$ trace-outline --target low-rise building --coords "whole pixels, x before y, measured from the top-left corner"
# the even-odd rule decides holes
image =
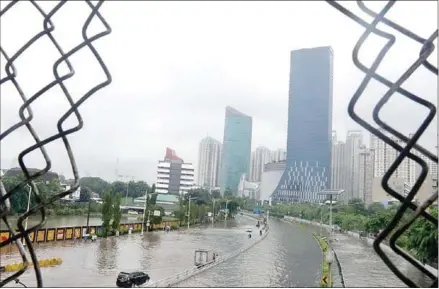
[[[260,197],[259,183],[257,182],[252,182],[246,181],[247,176],[245,175],[247,174],[242,174],[238,185],[237,194],[238,197],[247,197],[258,200]]]
[[[260,190],[260,195],[259,200],[264,202],[269,201],[272,195],[276,189],[286,168],[286,161],[281,161],[279,162],[275,162],[269,163],[264,166],[264,170],[261,177]]]
[[[158,206],[162,207],[164,210],[165,216],[172,216],[174,212],[179,210],[180,208],[180,204],[179,206],[180,201],[178,196],[177,195],[167,194],[157,194],[157,196],[155,204]],[[145,196],[142,196],[133,200],[134,204],[140,207],[144,207],[145,201]]]
[[[186,163],[179,157],[177,155],[173,149],[167,148],[166,153],[164,160],[159,162],[157,166],[157,171],[156,192],[164,194],[170,193],[171,194],[176,194],[178,195],[185,194],[194,187],[194,169],[192,163]]]

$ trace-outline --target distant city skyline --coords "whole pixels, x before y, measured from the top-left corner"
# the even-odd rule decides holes
[[[228,105],[240,109],[253,118],[252,147],[265,146],[271,149],[286,147],[289,60],[290,51],[300,48],[330,45],[334,50],[334,98],[333,129],[343,134],[349,130],[361,130],[366,135],[366,130],[352,120],[347,113],[348,103],[365,75],[352,63],[352,48],[365,30],[322,1],[245,2],[233,1],[215,2],[215,8],[208,2],[179,2],[178,9],[172,9],[174,2],[136,1],[129,2],[109,1],[102,6],[113,29],[111,34],[99,41],[99,52],[113,75],[113,82],[81,106],[80,112],[84,120],[84,128],[69,137],[78,167],[80,176],[92,175],[111,181],[115,180],[116,157],[120,159],[119,172],[150,183],[155,182],[157,160],[162,157],[164,147],[171,146],[187,161],[197,163],[198,141],[209,131],[209,136],[222,141],[224,107]],[[38,41],[38,45],[26,51],[25,56],[33,61],[23,61],[23,67],[15,67],[20,71],[20,83],[27,94],[44,86],[53,76],[53,69],[38,69],[54,61],[51,41]],[[392,13],[392,19],[399,20],[422,35],[430,35],[437,23],[437,3],[432,1],[400,1]],[[39,135],[43,137],[56,133],[56,121],[69,107],[68,103],[58,95],[56,89],[52,89],[32,105],[35,118],[31,121]],[[424,115],[424,110],[409,100],[394,95],[382,112],[382,117],[406,135],[415,131]],[[401,36],[380,67],[388,79],[397,79],[419,54],[419,45]],[[75,101],[88,88],[100,81],[101,71],[90,58],[87,52],[75,53],[75,77],[69,79],[69,88]],[[20,151],[35,143],[24,127],[1,141],[1,168],[18,167],[17,157]],[[2,42],[9,43],[5,51],[9,54],[28,40],[30,31],[41,24],[33,9],[24,5],[23,12],[29,24],[2,31]],[[2,89],[0,130],[4,131],[19,120],[17,111],[23,102],[14,87],[4,85]],[[419,69],[406,83],[411,92],[437,105],[437,79],[424,69]],[[385,91],[384,85],[374,84],[367,87],[356,108],[359,115],[372,122],[371,111]],[[60,139],[46,148],[52,160],[52,170],[61,173],[69,179],[73,176],[63,143]],[[76,33],[76,15],[83,13],[82,3],[68,8],[72,12],[56,19],[56,27],[63,27],[61,44]],[[420,143],[433,152],[437,143],[437,120],[433,122],[421,138]],[[368,62],[382,46],[381,41],[370,40],[361,52],[361,58]],[[44,164],[40,152],[36,151],[25,157],[27,167],[42,168]],[[145,38],[126,32],[135,27],[144,27]],[[418,17],[405,17],[418,8],[424,12]],[[179,25],[164,21],[162,19],[176,19]],[[356,7],[355,2],[346,1],[346,5]],[[181,44],[179,49],[174,49],[176,41]],[[369,3],[379,9],[380,3]],[[321,19],[323,25],[316,23],[315,19]],[[261,10],[265,16],[261,22]],[[436,54],[431,55],[434,64]]]

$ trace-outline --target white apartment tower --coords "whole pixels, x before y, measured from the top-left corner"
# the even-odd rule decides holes
[[[200,141],[199,147],[198,162],[197,185],[207,188],[213,188],[219,186],[219,177],[221,157],[222,144],[217,140],[207,136]]]
[[[374,152],[374,177],[381,178],[389,168],[399,155],[399,152],[395,149],[376,136],[372,134],[370,139],[371,143],[370,147]],[[416,180],[417,176],[416,171],[417,163],[408,158],[405,158],[391,177],[400,178],[404,180],[404,182],[412,186]],[[404,142],[393,136],[389,135],[383,130],[380,131],[384,133],[390,137],[394,141],[403,147],[407,144]]]
[[[250,178],[251,182],[259,182],[261,181],[261,177],[264,170],[264,166],[271,161],[272,152],[267,148],[262,146],[257,148],[256,149],[256,150],[252,152],[251,157]]]
[[[359,163],[359,191],[361,199],[368,205],[372,203],[372,189],[374,174],[374,164],[373,166],[374,158],[374,151],[369,149],[362,145],[360,152]]]
[[[281,162],[286,160],[286,150],[280,148],[276,150],[271,152],[270,154],[271,156],[271,162]]]
[[[346,143],[339,141],[338,142],[335,137],[332,144],[332,152],[331,175],[331,189],[338,190],[342,189],[345,190],[348,184],[348,179],[349,173],[347,163],[347,156]],[[345,203],[347,203],[349,199],[347,194],[343,194],[342,198]]]
[[[345,195],[347,196],[348,200],[353,199],[363,199],[363,197],[360,193],[360,182],[359,178],[360,172],[359,173],[360,163],[360,154],[361,148],[363,144],[363,137],[361,131],[348,131],[346,138],[346,156],[348,176],[348,180],[347,185],[345,188]]]
[[[194,169],[192,163],[185,163],[181,158],[177,156],[174,150],[167,148],[165,157],[163,161],[159,161],[157,167],[157,171],[156,192],[166,194],[166,193],[175,194],[186,194],[190,190],[194,188]]]

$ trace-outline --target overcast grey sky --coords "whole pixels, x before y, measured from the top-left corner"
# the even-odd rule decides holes
[[[290,51],[299,48],[329,45],[334,49],[334,82],[333,129],[343,136],[348,129],[360,129],[347,115],[347,104],[364,76],[352,63],[352,50],[364,29],[324,2],[146,2],[110,1],[103,4],[101,12],[114,30],[111,34],[95,42],[95,46],[111,71],[113,83],[97,93],[80,108],[85,124],[84,128],[70,137],[81,175],[99,176],[109,180],[115,179],[116,159],[119,158],[119,173],[151,182],[155,181],[157,160],[163,157],[167,146],[171,147],[187,162],[197,163],[198,142],[208,134],[222,142],[225,107],[229,105],[253,117],[253,148],[263,145],[271,149],[284,148],[286,143],[289,63]],[[52,65],[59,56],[47,38],[43,38],[26,51],[15,63],[19,81],[28,97],[53,80]],[[42,18],[29,3],[20,3],[1,19],[1,45],[10,56],[33,35],[42,30]],[[401,1],[396,4],[389,14],[390,18],[426,38],[437,28],[437,2]],[[91,9],[83,2],[72,2],[66,4],[53,18],[55,25],[54,35],[66,51],[81,41],[81,28]],[[60,89],[56,86],[33,104],[34,118],[33,123],[42,138],[55,133],[57,120],[69,107]],[[103,80],[104,75],[88,50],[84,49],[70,58],[77,74],[65,83],[74,97],[78,98],[95,84]],[[425,116],[426,110],[396,94],[384,109],[383,118],[406,134],[414,131]],[[394,82],[416,58],[420,49],[419,45],[398,35],[398,39],[378,71]],[[1,168],[17,166],[17,153],[33,143],[27,129],[21,128],[1,142]],[[1,132],[18,121],[18,109],[22,100],[9,82],[1,87]],[[409,90],[437,104],[437,77],[421,68],[409,80],[405,86]],[[357,112],[370,120],[373,106],[386,91],[384,86],[374,81],[368,88],[359,103]],[[71,176],[71,171],[62,141],[47,146],[53,161],[53,170]],[[364,63],[370,64],[385,42],[377,37],[371,37],[359,54]],[[437,144],[437,119],[422,140],[422,144],[431,149]],[[25,159],[29,167],[40,167],[44,164],[37,150]],[[97,18],[90,28],[89,36],[103,29]],[[341,3],[368,19],[356,6],[355,2]],[[376,11],[385,5],[384,0],[367,4]],[[40,4],[47,11],[57,3],[48,1]],[[436,51],[430,60],[437,64]],[[5,63],[2,56],[2,78]]]

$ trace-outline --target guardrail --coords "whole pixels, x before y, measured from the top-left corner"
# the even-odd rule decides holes
[[[177,284],[194,276],[200,273],[210,269],[248,250],[263,240],[268,235],[269,231],[268,225],[263,228],[263,234],[260,238],[256,238],[255,237],[256,241],[250,243],[237,250],[226,255],[222,256],[218,258],[214,262],[200,268],[195,268],[184,271],[172,276],[150,283],[144,287],[155,287],[153,288],[162,287],[169,287],[173,285]]]

